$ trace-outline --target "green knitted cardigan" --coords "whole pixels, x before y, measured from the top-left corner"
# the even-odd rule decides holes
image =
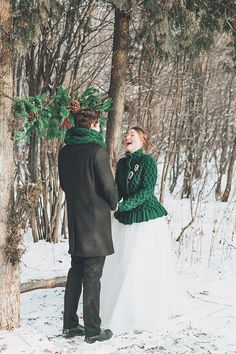
[[[154,193],[157,177],[157,166],[155,161],[150,154],[144,154],[142,150],[140,149],[133,153],[126,153],[126,157],[119,159],[116,172],[116,181],[118,188],[119,196],[119,200],[123,199],[119,204],[118,209],[114,215],[121,223],[126,224],[138,223],[161,217],[168,214],[166,210],[158,201]]]
[[[67,144],[71,145],[78,144],[95,143],[105,148],[106,148],[106,145],[101,134],[97,131],[93,129],[92,129],[74,127],[72,128],[67,130],[64,141]]]

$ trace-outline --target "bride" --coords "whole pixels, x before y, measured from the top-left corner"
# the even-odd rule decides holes
[[[167,212],[163,206],[159,203],[154,194],[157,176],[157,169],[156,162],[148,152],[150,144],[146,133],[140,127],[133,127],[128,132],[125,139],[126,156],[118,161],[116,173],[116,181],[118,188],[120,202],[114,217],[112,228],[115,254],[106,258],[102,280],[101,303],[101,314],[102,324],[117,332],[147,330],[155,330],[167,326],[171,307],[173,292],[173,278],[170,235],[166,218]]]

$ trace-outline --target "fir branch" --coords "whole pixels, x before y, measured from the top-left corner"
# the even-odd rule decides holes
[[[112,109],[112,99],[102,95],[99,89],[92,87],[88,88],[81,94],[77,93],[75,97],[71,97],[68,90],[60,86],[58,88],[53,96],[49,97],[48,93],[43,94],[26,98],[16,98],[13,107],[15,117],[15,121],[21,119],[20,129],[17,129],[17,122],[13,124],[15,130],[13,136],[17,143],[23,143],[29,141],[34,131],[37,131],[38,135],[46,139],[58,139],[63,141],[65,136],[66,130],[74,125],[73,116],[74,106],[76,101],[77,112],[81,109],[92,109],[106,113]],[[107,118],[106,115],[102,114],[101,113],[100,124],[101,131],[103,132]],[[64,124],[66,120],[69,124]]]

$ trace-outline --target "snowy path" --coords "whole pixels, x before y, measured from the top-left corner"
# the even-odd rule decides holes
[[[213,265],[209,268],[197,264],[193,266],[179,266],[177,284],[180,292],[178,316],[172,319],[172,328],[167,332],[145,332],[137,334],[131,333],[120,335],[115,335],[110,341],[91,345],[84,343],[82,338],[67,340],[61,337],[63,301],[64,289],[60,288],[45,290],[38,290],[22,294],[22,328],[9,333],[4,331],[0,332],[0,353],[8,354],[29,353],[76,353],[87,354],[91,353],[104,354],[125,354],[130,353],[135,354],[144,353],[177,354],[193,353],[200,354],[236,354],[236,308],[235,304],[236,294],[236,271],[235,258],[223,261],[218,265]],[[65,242],[54,246],[43,241],[36,245],[32,243],[23,259],[22,268],[22,281],[41,277],[46,278],[58,275],[65,275],[69,266],[70,259],[67,253],[67,246]]]

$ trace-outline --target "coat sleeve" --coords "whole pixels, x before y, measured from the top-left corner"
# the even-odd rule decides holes
[[[148,154],[145,163],[144,170],[142,178],[142,183],[138,192],[134,195],[123,201],[119,204],[118,211],[123,212],[131,210],[136,208],[140,205],[141,205],[152,196],[155,188],[157,177],[157,166],[155,160]]]
[[[120,182],[120,168],[121,170],[122,159],[120,159],[117,164],[117,166],[115,176],[115,180],[118,190],[118,201],[119,201],[123,198],[122,187],[122,186]]]
[[[104,148],[100,147],[97,151],[96,154],[94,164],[95,173],[96,177],[99,182],[99,185],[101,189],[101,193],[103,198],[108,204],[109,205],[111,210],[115,210],[117,205],[118,199],[117,187],[113,177],[111,169],[107,152]]]

